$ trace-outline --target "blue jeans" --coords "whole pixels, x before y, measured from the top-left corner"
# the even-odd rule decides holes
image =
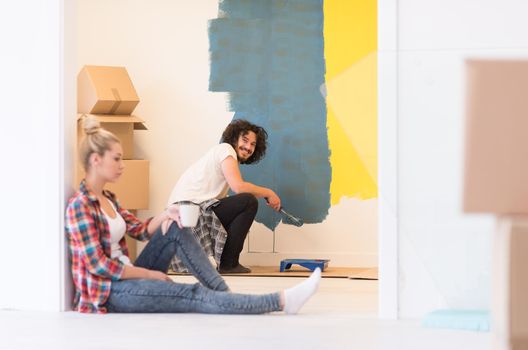
[[[176,254],[200,283],[190,284],[176,283],[157,280],[137,279],[121,280],[112,282],[110,296],[105,304],[108,312],[123,313],[188,313],[192,312],[222,314],[258,314],[281,310],[279,293],[259,295],[251,295],[231,293],[226,283],[211,264],[202,248],[189,229],[180,229],[174,222],[164,236],[159,228],[135,262],[136,266],[163,272],[167,271],[172,257]]]

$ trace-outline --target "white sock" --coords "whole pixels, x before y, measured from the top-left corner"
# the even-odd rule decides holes
[[[321,272],[320,268],[316,268],[309,278],[297,285],[284,291],[284,312],[288,314],[296,314],[306,302],[317,290],[321,277]]]

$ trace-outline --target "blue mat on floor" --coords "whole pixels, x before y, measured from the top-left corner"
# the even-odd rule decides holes
[[[421,324],[425,327],[436,328],[445,328],[476,331],[487,332],[490,330],[490,315],[489,311],[481,310],[450,310],[447,309],[443,310],[438,310],[431,312],[424,317]]]

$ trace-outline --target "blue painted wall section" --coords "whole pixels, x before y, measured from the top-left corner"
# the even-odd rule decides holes
[[[219,2],[219,18],[210,21],[209,30],[211,69],[209,87],[211,91],[229,92],[229,108],[235,112],[234,119],[246,119],[265,128],[269,135],[269,147],[265,159],[258,164],[241,167],[243,177],[248,181],[271,188],[281,197],[284,208],[308,223],[320,223],[326,218],[330,204],[330,192],[331,171],[329,156],[326,115],[326,103],[319,89],[324,82],[325,67],[323,29],[323,4],[321,0],[298,0],[294,1],[264,0],[224,0]],[[280,216],[261,202],[256,220],[273,230],[281,220]]]

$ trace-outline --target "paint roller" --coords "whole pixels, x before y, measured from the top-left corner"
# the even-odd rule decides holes
[[[304,223],[302,219],[291,214],[286,211],[285,211],[283,207],[281,207],[280,210],[283,222],[287,224],[291,224],[298,227],[301,227],[303,224]]]
[[[280,213],[282,217],[282,220],[284,223],[293,225],[297,227],[301,227],[304,223],[302,219],[293,215],[285,210],[282,206],[279,210]],[[269,203],[267,198],[266,197],[266,202],[268,202]]]

